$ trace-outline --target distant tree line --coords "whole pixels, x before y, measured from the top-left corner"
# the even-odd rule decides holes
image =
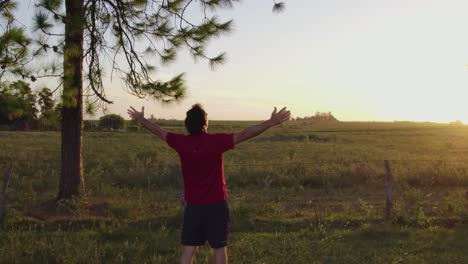
[[[336,117],[335,118],[331,112],[316,112],[315,115],[302,117],[298,117],[293,120],[297,121],[301,121],[304,124],[309,124],[321,122],[339,122],[339,121]]]
[[[36,130],[61,130],[61,104],[56,102],[52,92],[47,88],[43,88],[36,92],[32,90],[29,84],[23,81],[17,81],[12,83],[0,82],[0,130],[19,130],[23,131]],[[107,114],[97,121],[91,120],[84,120],[84,126],[86,130],[121,130],[127,127],[126,122],[122,116],[115,114]],[[132,121],[128,126],[129,130],[139,131],[140,127]]]

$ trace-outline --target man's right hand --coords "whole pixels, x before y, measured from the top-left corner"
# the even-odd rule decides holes
[[[285,108],[287,107],[283,107],[278,113],[277,111],[277,107],[274,107],[274,110],[271,115],[270,121],[272,124],[273,125],[278,125],[288,120],[290,120],[291,116],[291,115],[290,111]]]
[[[142,108],[141,112],[139,112],[131,106],[130,107],[127,111],[127,112],[132,119],[141,122],[143,119],[144,121],[144,105]]]

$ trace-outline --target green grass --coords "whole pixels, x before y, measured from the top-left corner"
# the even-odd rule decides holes
[[[465,242],[468,228],[447,229],[443,228],[418,229],[385,225],[365,225],[352,229],[319,227],[287,232],[234,232],[231,237],[229,256],[232,263],[283,263],[290,261],[297,263],[464,263],[468,261]],[[179,241],[179,230],[161,228],[137,228],[116,226],[110,231],[103,228],[99,228],[76,231],[43,231],[39,229],[32,231],[19,231],[0,234],[2,246],[1,250],[3,263],[176,263],[180,252]],[[202,247],[197,254],[197,263],[207,263],[210,253],[208,248]]]
[[[233,263],[467,263],[466,238],[468,230],[468,127],[456,127],[442,124],[398,122],[394,123],[344,122],[305,126],[298,122],[290,122],[244,144],[225,154],[225,161],[232,226],[229,255]],[[85,185],[88,198],[85,202],[74,200],[56,205],[53,201],[57,194],[60,162],[60,132],[0,132],[0,175],[4,173],[10,161],[14,161],[14,170],[8,191],[9,197],[8,215],[0,233],[0,263],[176,263],[180,252],[182,180],[177,154],[149,133],[125,132],[86,132],[84,138]],[[389,160],[395,179],[395,205],[390,220],[384,221],[383,214],[385,197],[383,180],[385,175],[383,160]],[[210,132],[233,132],[253,123],[249,121],[210,121]],[[197,255],[198,264],[208,262],[210,251],[208,247],[202,247]],[[183,132],[181,121],[164,121],[163,125],[174,131]]]

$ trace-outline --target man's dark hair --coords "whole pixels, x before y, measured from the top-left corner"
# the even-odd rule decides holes
[[[204,125],[207,124],[207,114],[200,104],[196,104],[192,106],[192,107],[186,114],[185,125],[188,132],[192,135],[196,135],[200,134],[203,130]]]

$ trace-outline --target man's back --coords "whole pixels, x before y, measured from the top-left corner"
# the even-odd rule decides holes
[[[166,140],[169,145],[179,153],[184,181],[184,189],[185,199],[187,203],[195,205],[204,205],[227,200],[227,195],[223,164],[223,153],[228,150],[234,148],[234,143],[233,134],[210,134],[203,132],[197,135],[185,135],[172,133],[168,133]]]

